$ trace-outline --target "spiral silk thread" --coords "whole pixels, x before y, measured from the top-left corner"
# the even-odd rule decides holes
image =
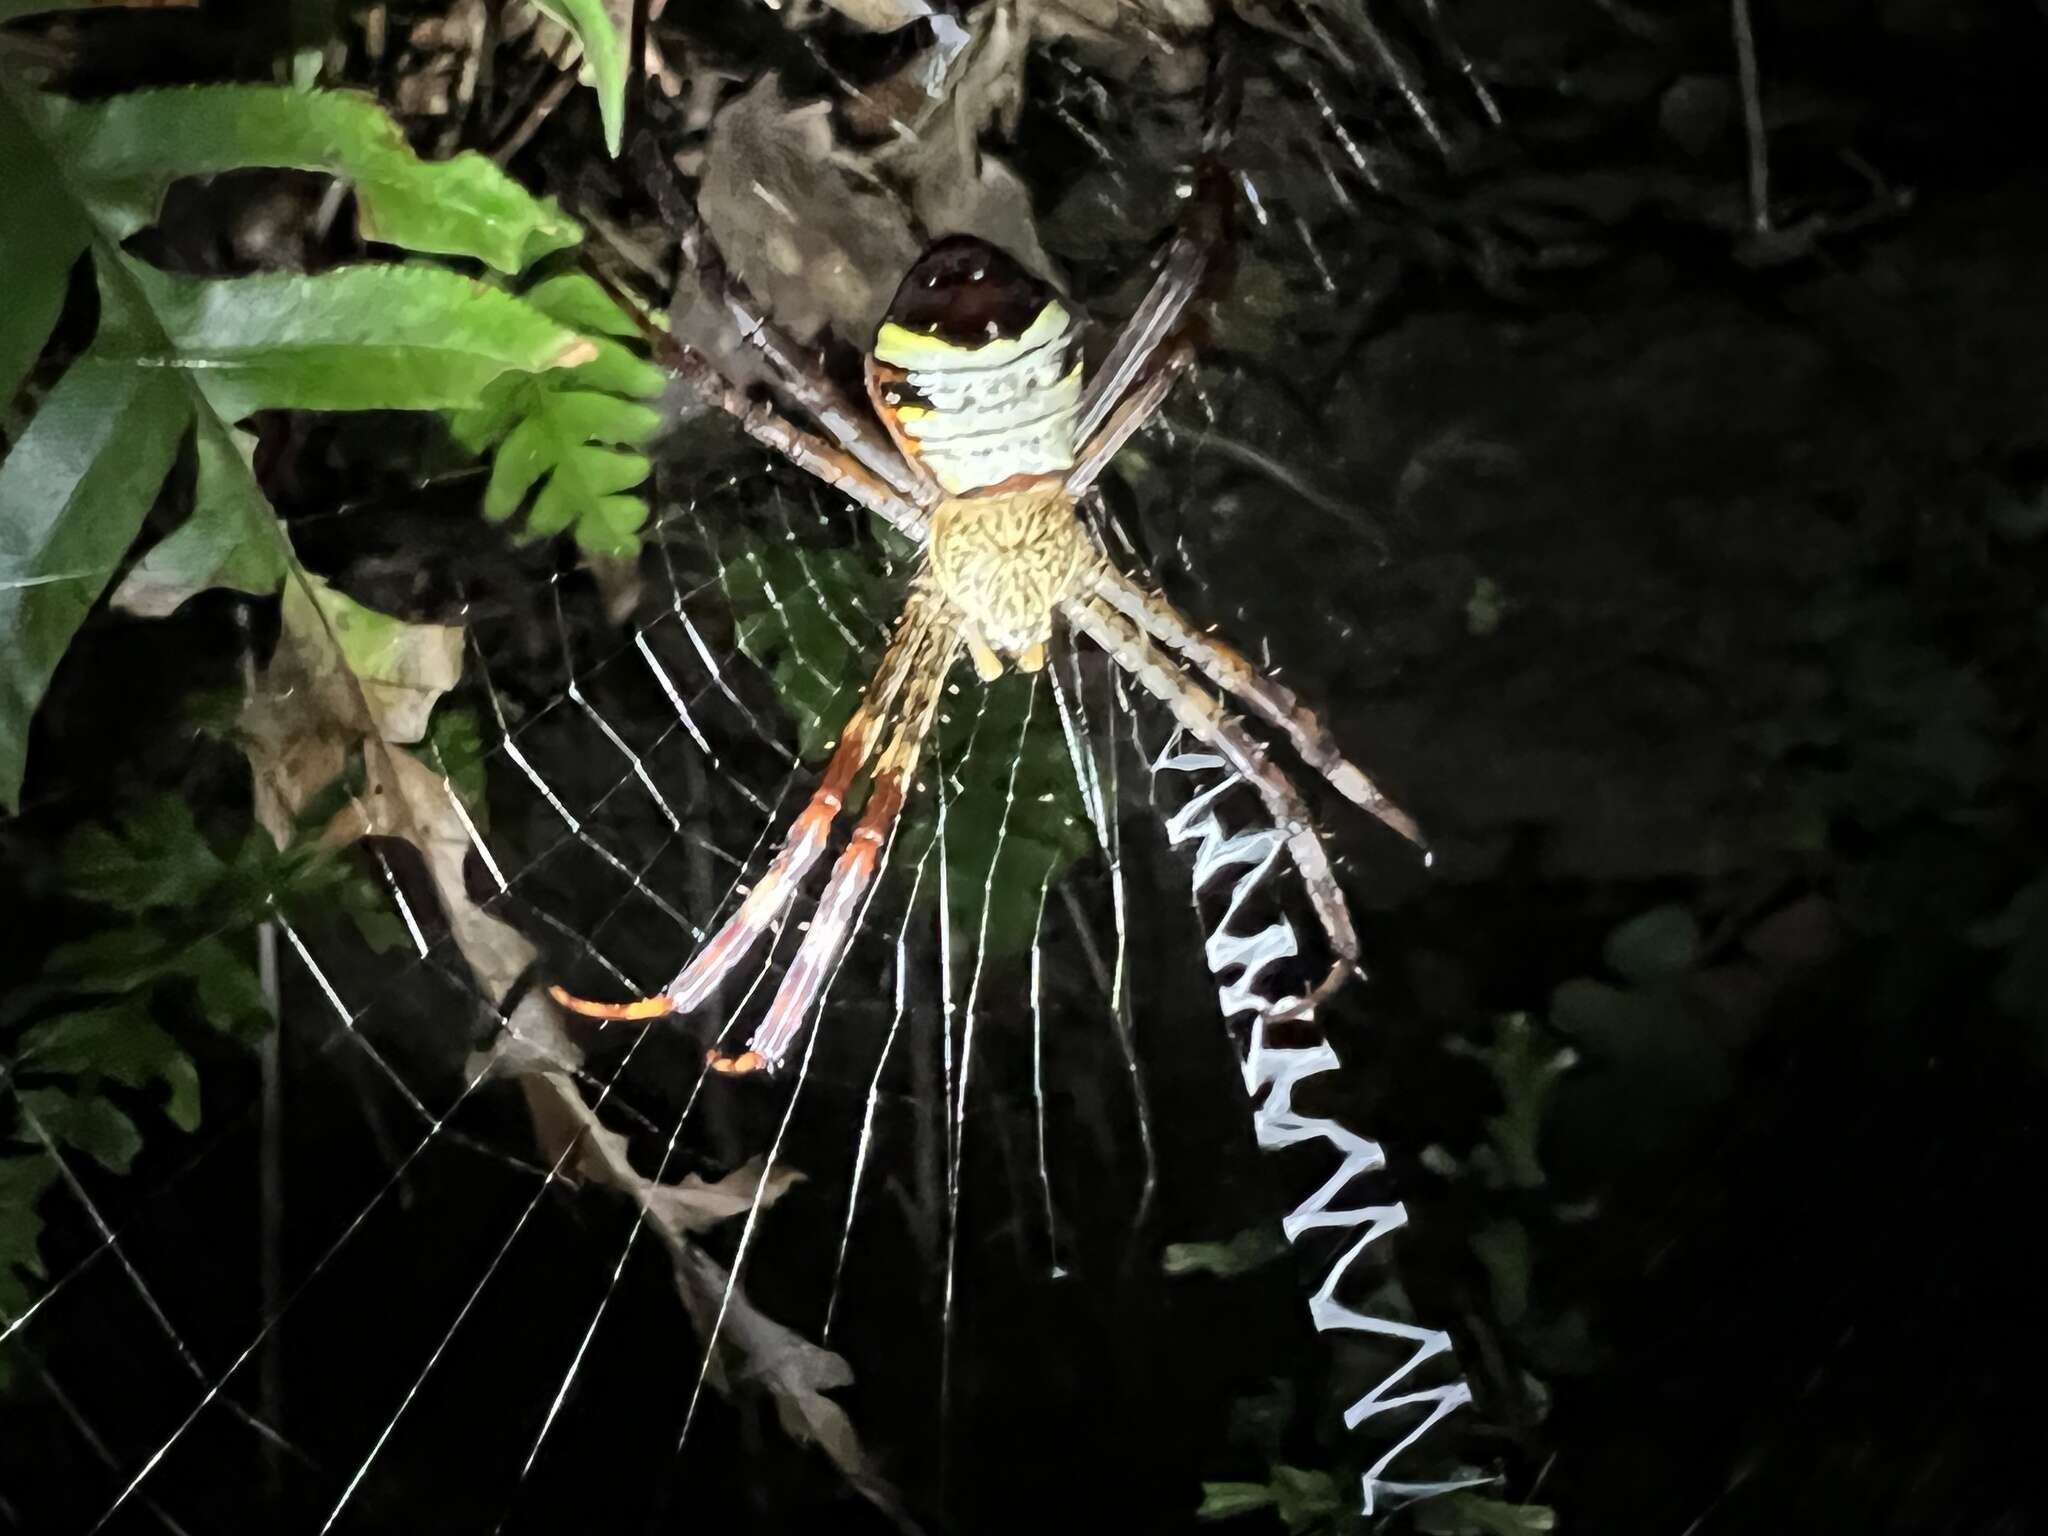
[[[1245,781],[1233,773],[1191,798],[1165,825],[1173,845],[1194,841],[1192,884],[1197,898],[1216,877],[1234,872],[1227,904],[1205,941],[1206,961],[1218,984],[1219,1005],[1226,1021],[1248,1011],[1255,1015],[1242,1065],[1258,1146],[1270,1150],[1323,1140],[1340,1161],[1331,1176],[1283,1220],[1289,1242],[1316,1228],[1352,1229],[1360,1235],[1337,1255],[1309,1305],[1316,1330],[1373,1334],[1407,1350],[1406,1357],[1343,1414],[1347,1429],[1400,1409],[1420,1412],[1423,1416],[1375,1460],[1362,1479],[1363,1513],[1373,1514],[1382,1502],[1417,1499],[1486,1481],[1473,1476],[1450,1481],[1403,1481],[1383,1476],[1391,1464],[1449,1414],[1472,1400],[1463,1377],[1435,1386],[1415,1386],[1412,1377],[1439,1355],[1456,1368],[1448,1333],[1362,1312],[1338,1299],[1338,1288],[1367,1247],[1406,1224],[1407,1214],[1400,1202],[1338,1206],[1353,1181],[1387,1166],[1381,1146],[1328,1118],[1304,1115],[1293,1106],[1297,1085],[1340,1064],[1327,1041],[1297,1048],[1269,1045],[1264,1016],[1280,999],[1266,991],[1268,970],[1298,953],[1297,935],[1283,916],[1249,935],[1234,929],[1242,907],[1284,852],[1285,832],[1266,825],[1228,833],[1216,815],[1217,800]],[[1228,767],[1218,755],[1179,749],[1176,739],[1154,761],[1153,770],[1205,775]]]

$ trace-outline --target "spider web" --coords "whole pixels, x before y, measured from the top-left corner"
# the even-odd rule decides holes
[[[706,1079],[704,1046],[743,1040],[805,929],[815,888],[702,1017],[645,1028],[563,1026],[536,984],[616,997],[657,991],[758,875],[814,781],[818,755],[880,650],[904,565],[811,488],[754,461],[720,485],[695,475],[633,574],[548,570],[529,552],[511,578],[469,584],[465,685],[442,706],[467,711],[483,739],[481,795],[435,761],[460,884],[439,884],[417,849],[379,838],[362,845],[404,941],[376,954],[346,924],[279,921],[267,942],[282,1022],[263,1079],[182,1164],[144,1187],[101,1188],[31,1120],[80,1219],[35,1303],[0,1334],[69,1431],[48,1478],[14,1462],[1,1510],[22,1530],[236,1530],[255,1504],[271,1529],[425,1528],[431,1518],[510,1531],[599,1515],[642,1523],[736,1509],[915,1529],[917,1509],[1001,1529],[1007,1504],[1060,1508],[1071,1484],[980,1487],[1038,1372],[1089,1395],[1118,1273],[1157,1272],[1159,1239],[1285,1209],[1287,1238],[1336,1234],[1307,1264],[1312,1326],[1379,1344],[1343,1417],[1374,1440],[1364,1506],[1461,1483],[1395,1462],[1464,1400],[1443,1334],[1416,1323],[1369,1248],[1403,1221],[1375,1145],[1298,1101],[1336,1058],[1320,1040],[1273,1035],[1247,1010],[1298,985],[1285,863],[1249,792],[1133,695],[1100,657],[1070,651],[1037,679],[955,683],[886,868],[796,1057],[771,1085]],[[1138,451],[1289,478],[1292,472],[1221,428],[1229,408],[1202,394],[1203,440]],[[1239,1146],[1317,1150],[1325,1161],[1281,1196],[1214,1145],[1223,1122]],[[1283,1276],[1260,1324],[1212,1311],[1251,1357],[1301,1325],[1298,1288]],[[1246,178],[1262,227],[1282,218],[1332,292],[1330,252]],[[1174,1463],[1139,1495],[1193,1500],[1198,1479]],[[1220,618],[1197,551],[1178,541],[1182,577]],[[1215,1343],[1195,1309],[1179,1349],[1192,1358]],[[1174,1423],[1159,1390],[1113,1395]],[[297,1436],[307,1396],[322,1398],[317,1442]],[[46,1358],[37,1338],[96,1339]]]

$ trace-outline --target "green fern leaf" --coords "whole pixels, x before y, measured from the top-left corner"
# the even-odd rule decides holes
[[[347,180],[355,192],[359,227],[365,238],[423,252],[475,258],[504,273],[517,273],[547,254],[579,244],[582,229],[550,199],[535,198],[485,156],[469,151],[444,161],[423,161],[412,152],[397,125],[371,97],[338,91],[305,92],[285,87],[235,85],[144,91],[86,104],[47,99],[52,128],[74,186],[84,190],[88,211],[119,241],[153,221],[165,190],[177,179],[253,167],[275,167],[327,172]]]
[[[526,528],[537,537],[572,531],[579,547],[594,555],[629,557],[638,551],[638,531],[649,513],[645,498],[632,494],[650,472],[646,457],[628,450],[649,440],[662,424],[659,413],[638,401],[660,394],[665,376],[612,338],[632,333],[632,325],[590,277],[572,273],[540,283],[522,297],[533,310],[581,333],[589,354],[573,367],[506,377],[484,390],[477,406],[456,414],[450,425],[458,440],[477,452],[497,446],[483,511],[491,521],[507,521],[532,497]]]

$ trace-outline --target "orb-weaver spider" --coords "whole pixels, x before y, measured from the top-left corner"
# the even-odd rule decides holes
[[[1336,960],[1314,991],[1275,1010],[1278,1018],[1302,1012],[1337,988],[1357,966],[1357,936],[1322,843],[1295,788],[1212,690],[1181,672],[1172,652],[1287,737],[1303,760],[1346,797],[1419,844],[1417,826],[1347,759],[1317,716],[1235,649],[1200,629],[1158,592],[1119,570],[1076,509],[1115,454],[1155,414],[1194,356],[1179,323],[1210,269],[1217,240],[1212,198],[1194,198],[1195,214],[1170,246],[1158,277],[1092,377],[1083,379],[1080,324],[1049,285],[985,241],[956,235],[932,244],[903,280],[864,364],[869,411],[863,411],[735,291],[716,284],[728,317],[765,358],[782,389],[833,441],[828,441],[751,398],[662,332],[650,333],[665,363],[762,441],[918,543],[922,560],[876,676],[844,728],[817,788],[757,885],[662,993],[632,1003],[597,1003],[549,989],[562,1006],[601,1019],[647,1019],[697,1009],[783,915],[828,844],[834,820],[861,773],[871,772],[873,790],[765,1019],[736,1058],[712,1049],[711,1065],[728,1073],[774,1069],[788,1052],[846,942],[904,799],[954,661],[964,647],[982,680],[1043,667],[1056,619],[1089,638],[1257,789],[1278,825]]]

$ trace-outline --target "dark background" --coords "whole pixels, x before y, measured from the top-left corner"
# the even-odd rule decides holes
[[[1533,1],[1443,8],[1505,120],[1491,127],[1422,6],[1376,8],[1456,142],[1447,163],[1379,75],[1244,27],[1251,104],[1231,155],[1262,190],[1199,379],[1109,487],[1110,511],[1180,602],[1271,657],[1435,840],[1431,870],[1350,808],[1322,799],[1371,970],[1323,1018],[1348,1067],[1315,1104],[1385,1143],[1412,1220],[1382,1281],[1454,1338],[1478,1399],[1426,1442],[1572,1531],[2034,1531],[2042,1328],[2030,1222],[2039,1204],[2048,904],[2041,872],[2048,339],[2038,87],[2048,28],[2036,6],[1824,0],[1757,6],[1773,228],[1752,229],[1730,19],[1724,6]],[[932,1099],[937,941],[927,905],[905,930],[913,992],[832,1338],[857,1373],[839,1399],[927,1529],[1187,1529],[1206,1482],[1328,1472],[1348,1507],[1368,1445],[1334,1417],[1377,1374],[1307,1326],[1321,1248],[1228,1279],[1164,1274],[1164,1245],[1266,1230],[1324,1176],[1312,1154],[1258,1154],[1186,895],[1140,760],[1118,743],[1134,1028],[1158,1181],[1087,950],[1112,942],[1104,860],[1079,860],[1042,936],[1056,1279],[1036,1179],[1025,955],[993,952],[963,1177],[950,1417],[939,1419],[943,1180]],[[358,1491],[343,1526],[362,1530],[886,1528],[756,1397],[716,1398],[673,1455],[700,1352],[651,1243],[626,1269],[577,1388],[530,1480],[517,1473],[629,1228],[614,1196],[548,1195]],[[423,1126],[291,959],[284,964],[285,1276],[318,1276],[228,1395],[273,1403],[299,1454],[277,1454],[216,1405],[144,1487],[189,1531],[314,1530],[533,1195],[533,1135],[515,1089],[483,1090],[330,1260],[328,1251]],[[596,709],[638,744],[666,711],[586,573],[552,549],[512,547],[474,517],[474,482],[416,487],[446,456],[425,425],[302,423],[272,485],[307,558],[368,601],[423,617],[465,600],[491,676],[462,695],[488,727],[494,692],[544,776],[667,897],[700,918],[717,892],[644,808],[609,801],[598,728],[563,702],[570,661]],[[189,698],[236,687],[244,640],[231,603],[200,603],[170,625],[96,620],[52,690],[0,885],[17,902],[9,981],[94,915],[56,896],[53,850],[77,826],[168,788],[225,831],[247,816],[237,756],[193,735]],[[23,1335],[0,1417],[0,1530],[85,1530],[200,1394],[128,1277],[102,1254]],[[1035,55],[1011,158],[1081,299],[1112,315],[1167,224],[1193,103],[1057,43]],[[135,1174],[91,1186],[149,1291],[214,1380],[259,1326],[254,1058],[215,1042],[200,1133],[154,1135]],[[783,1156],[809,1177],[764,1216],[746,1288],[771,1315],[817,1336],[871,1064],[890,1018],[899,881],[847,977]],[[748,536],[854,550],[895,590],[873,541],[712,422],[694,421],[663,459],[682,577],[650,560],[635,622],[654,628],[674,592],[729,647],[716,575]],[[676,963],[677,930],[632,903],[501,752],[488,759],[493,849],[522,880],[502,910],[570,969],[579,933],[654,980]],[[369,951],[338,914],[308,937],[384,1063],[438,1113],[482,1029],[445,948],[438,967]],[[887,72],[892,46],[829,21],[792,35],[767,11],[721,6],[656,25],[695,69],[782,74],[795,96]],[[276,23],[94,17],[80,89],[265,75]],[[587,93],[577,93],[511,164],[529,184],[658,230],[633,166],[602,164]],[[709,778],[672,742],[648,762],[711,839],[743,853],[762,830],[729,781],[772,795],[788,768],[724,715],[725,767]],[[193,265],[255,263],[248,208],[287,229],[309,198],[276,178],[197,191],[165,233]],[[623,1077],[617,1123],[648,1154],[688,1093],[699,1040],[654,1035]],[[719,1085],[687,1155],[714,1174],[767,1145],[786,1099],[781,1085]],[[97,1242],[78,1208],[51,1198],[53,1273]],[[657,101],[635,130],[670,149],[697,131]],[[1370,150],[1375,182],[1347,169],[1333,122]],[[776,730],[775,693],[748,673],[749,696]],[[109,1528],[164,1528],[140,1500]],[[400,56],[355,77],[389,94]],[[589,1040],[600,1074],[624,1045]]]

